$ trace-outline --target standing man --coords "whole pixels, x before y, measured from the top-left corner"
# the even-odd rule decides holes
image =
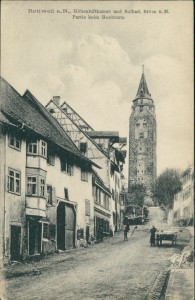
[[[124,241],[128,240],[127,234],[129,230],[128,231],[128,227],[129,226],[125,225],[124,230]]]
[[[155,227],[156,226],[152,226],[151,230],[150,231],[150,235],[151,233],[150,238],[150,242],[151,246],[155,246],[155,234],[157,230]]]

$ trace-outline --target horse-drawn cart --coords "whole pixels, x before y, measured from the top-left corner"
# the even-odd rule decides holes
[[[171,241],[172,243],[172,245],[176,245],[177,237],[177,232],[173,231],[165,231],[161,230],[163,231],[157,231],[156,236],[156,241],[158,246],[161,246],[162,245],[162,241]]]

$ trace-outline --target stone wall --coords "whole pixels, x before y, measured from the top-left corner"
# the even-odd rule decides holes
[[[129,180],[128,184],[129,186],[133,183],[142,183],[146,186],[147,190],[150,190],[152,184],[156,178],[156,123],[155,116],[149,112],[147,108],[143,111],[133,110],[129,120]]]

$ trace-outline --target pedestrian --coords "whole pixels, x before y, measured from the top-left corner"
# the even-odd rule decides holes
[[[99,229],[99,234],[100,242],[103,242],[103,229],[102,225]]]
[[[155,246],[155,236],[157,229],[156,230],[155,226],[151,226],[153,227],[150,229],[150,242],[151,246]]]
[[[125,225],[124,230],[124,241],[128,240],[127,234],[129,230],[128,231],[128,227],[129,226]]]

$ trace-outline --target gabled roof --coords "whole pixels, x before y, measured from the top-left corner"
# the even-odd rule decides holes
[[[12,123],[16,124],[22,124],[24,128],[31,130],[54,143],[63,149],[69,152],[84,162],[84,161],[99,167],[90,160],[82,155],[78,149],[56,120],[52,116],[36,98],[27,90],[23,96],[22,96],[6,81],[0,76],[1,85],[0,104],[0,110],[3,115],[1,118],[3,122],[8,124]]]
[[[141,78],[138,89],[136,96],[136,100],[138,98],[147,98],[151,99],[151,94],[149,92],[146,81],[144,73],[143,72]]]
[[[60,106],[53,100],[54,99],[50,100],[46,106],[45,106],[47,110],[48,111],[52,114],[54,114],[57,112],[63,114],[63,118],[58,118],[58,123],[61,124],[61,120],[63,121],[61,126],[64,128],[65,132],[67,129],[67,132],[70,136],[73,135],[73,140],[75,136],[73,133],[76,133],[80,135],[81,132],[83,136],[84,136],[102,153],[107,157],[109,158],[109,156],[93,139],[88,133],[88,131],[83,130],[75,120],[67,113],[66,108],[64,105]],[[85,122],[84,119],[83,122]]]
[[[93,130],[93,128],[78,114],[65,100],[62,105],[61,106],[61,107],[70,117],[81,129],[88,130]]]

